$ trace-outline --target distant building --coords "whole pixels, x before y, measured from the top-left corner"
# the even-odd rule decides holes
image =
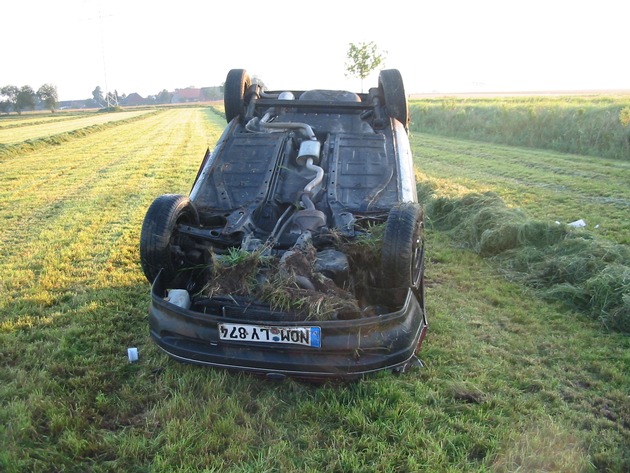
[[[132,106],[143,105],[147,103],[146,99],[141,96],[137,93],[131,93],[121,100],[121,105],[126,106]]]
[[[189,87],[184,89],[176,89],[173,93],[173,95],[171,103],[198,102],[203,100],[201,89]]]
[[[87,99],[85,100],[75,100],[59,101],[57,108],[58,110],[73,109],[95,108],[99,107],[98,106],[93,99]]]
[[[155,96],[151,95],[145,98],[135,92],[125,96],[123,93],[119,98],[119,106],[133,106],[174,103],[173,104],[181,103],[214,101],[223,99],[223,86],[212,86],[199,88],[193,87],[189,87],[181,89],[177,89],[173,92],[169,92],[165,89]],[[58,109],[80,108],[103,108],[92,99],[84,100],[60,101],[58,105]]]

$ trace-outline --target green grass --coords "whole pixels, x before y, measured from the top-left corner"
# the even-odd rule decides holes
[[[138,240],[142,219],[152,199],[163,193],[188,193],[206,147],[214,145],[226,122],[208,109],[186,108],[165,110],[53,146],[4,158],[0,181],[0,223],[0,471],[67,472],[276,471],[508,472],[519,471],[587,472],[622,472],[630,470],[630,338],[606,331],[591,320],[560,305],[546,303],[524,286],[504,279],[495,265],[462,247],[442,230],[427,229],[427,295],[430,329],[420,356],[427,366],[397,376],[385,372],[351,384],[315,386],[291,381],[277,383],[254,377],[176,363],[160,352],[148,336],[149,287],[138,264]],[[509,160],[494,172],[482,165],[447,165],[463,149],[474,149],[477,158],[522,150],[414,135],[413,146],[422,182],[430,184],[438,197],[458,198],[472,191],[495,190],[510,206],[551,211],[559,202],[545,203],[554,193],[510,191],[521,168]],[[606,224],[606,241],[622,244],[624,227],[610,229],[617,211],[613,203],[595,200],[592,211]],[[567,185],[564,218],[584,207]],[[139,349],[139,362],[129,365],[125,350],[133,345]],[[531,182],[546,183],[545,173],[540,169]],[[615,185],[607,178],[598,180],[604,188]],[[551,162],[555,158],[539,152],[538,159]],[[602,161],[602,174],[610,168]]]
[[[448,97],[431,99],[415,100],[411,102],[411,129],[415,131],[517,146],[523,146],[630,161],[630,96],[597,96],[469,98]]]
[[[630,162],[500,145],[484,144],[470,140],[451,139],[413,132],[412,147],[419,181],[434,188],[438,196],[457,198],[469,193],[495,192],[509,207],[522,209],[531,219],[566,224],[582,218],[586,221],[588,229],[601,236],[623,244],[630,244],[630,185]]]
[[[630,240],[630,186],[630,162],[487,144],[466,140],[450,139],[415,133],[412,146],[430,225],[449,233],[457,242],[487,257],[494,256],[507,277],[537,289],[541,297],[562,301],[615,330],[630,331],[630,259],[628,247]],[[569,234],[567,224],[580,219],[587,221],[586,230]]]
[[[18,115],[0,115],[0,130],[5,130],[11,128],[63,121],[76,119],[80,117],[93,114],[95,112],[92,111],[88,112],[58,112],[54,113],[46,112],[47,113],[40,112]]]
[[[82,128],[114,121],[124,120],[142,115],[150,112],[150,110],[138,110],[136,111],[129,111],[112,114],[95,113],[88,115],[84,115],[67,119],[48,120],[43,123],[40,122],[34,123],[26,121],[24,126],[8,128],[0,128],[0,144],[15,144],[23,141],[36,139],[69,132]]]
[[[540,295],[548,299],[562,301],[569,306],[588,314],[609,328],[630,333],[630,248],[595,236],[590,232],[555,223],[531,220],[519,209],[511,209],[494,193],[470,194],[458,199],[426,197],[429,191],[422,189],[423,199],[431,228],[446,232],[454,241],[499,264],[507,278],[521,282],[537,290]]]

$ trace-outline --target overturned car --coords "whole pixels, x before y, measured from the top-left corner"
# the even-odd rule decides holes
[[[402,371],[420,361],[415,357],[427,330],[424,293],[424,253],[423,212],[417,198],[412,156],[408,139],[409,110],[402,79],[397,69],[382,70],[377,85],[366,94],[334,90],[268,91],[252,81],[244,69],[234,69],[229,71],[223,90],[227,126],[213,151],[207,150],[189,195],[166,194],[157,198],[148,209],[142,226],[140,244],[141,267],[152,285],[149,315],[151,336],[162,350],[179,361],[263,374],[271,378],[352,379],[384,369]]]

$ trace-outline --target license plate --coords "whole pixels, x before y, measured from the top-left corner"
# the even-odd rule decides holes
[[[243,324],[219,323],[219,336],[220,340],[247,342],[256,342],[299,345],[317,348],[321,348],[321,331],[320,327],[291,327],[269,326]]]

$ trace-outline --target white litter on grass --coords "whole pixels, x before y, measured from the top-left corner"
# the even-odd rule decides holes
[[[581,228],[586,227],[586,222],[582,219],[580,219],[573,222],[566,224],[569,226],[576,228]]]
[[[187,290],[183,289],[170,289],[167,296],[165,300],[177,306],[181,307],[185,309],[189,309],[191,305],[191,301],[190,296]]]
[[[136,361],[138,361],[138,349],[134,347],[130,348],[127,349],[127,350],[129,362],[132,363]]]

